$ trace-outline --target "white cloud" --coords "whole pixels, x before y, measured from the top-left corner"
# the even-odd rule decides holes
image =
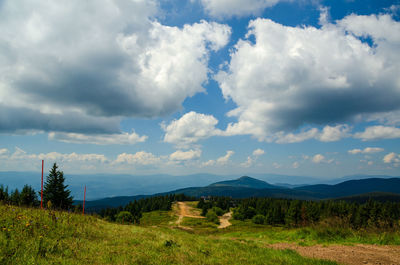
[[[107,145],[115,144],[124,145],[128,145],[135,144],[141,142],[145,142],[148,137],[144,135],[140,136],[133,131],[131,133],[109,134],[103,134],[93,135],[74,133],[50,132],[48,136],[50,140],[55,140],[68,143],[86,144]]]
[[[1,148],[0,151],[0,156],[4,156],[8,154],[9,152],[9,150],[5,148]]]
[[[143,151],[139,151],[134,154],[129,154],[125,153],[119,154],[114,162],[115,163],[117,164],[122,163],[132,164],[147,165],[152,165],[157,164],[160,162],[160,158],[151,153]]]
[[[266,153],[265,152],[265,151],[261,149],[258,149],[254,150],[252,154],[254,155],[252,156],[260,156]]]
[[[216,161],[217,164],[220,165],[226,165],[230,160],[231,156],[233,156],[235,152],[231,150],[228,150],[226,153],[226,155],[218,158]]]
[[[384,156],[383,161],[385,163],[389,164],[393,163],[393,165],[397,167],[400,166],[400,154],[397,154],[393,152],[390,153]]]
[[[254,162],[254,159],[250,156],[248,156],[246,161],[240,164],[242,167],[246,167],[247,168],[252,166]]]
[[[249,134],[261,140],[276,140],[280,142],[297,142],[313,138],[323,141],[335,141],[349,136],[349,127],[343,124],[353,122],[357,117],[359,121],[368,120],[373,116],[376,120],[382,115],[387,115],[400,109],[400,83],[397,76],[400,71],[400,23],[392,19],[389,15],[363,16],[352,15],[334,23],[325,22],[321,28],[307,27],[291,27],[282,25],[267,19],[257,19],[250,22],[246,39],[239,40],[231,53],[231,58],[226,69],[221,70],[215,77],[226,99],[231,99],[239,106],[227,114],[237,117],[238,121],[228,125],[227,132],[231,134]],[[292,133],[300,128],[315,125],[326,127],[320,132],[313,128],[296,135]],[[359,39],[371,36],[373,47]],[[250,37],[256,37],[254,42]]]
[[[223,134],[220,130],[215,128],[215,126],[219,121],[211,115],[200,114],[192,111],[187,113],[177,120],[173,120],[169,125],[162,124],[162,129],[166,132],[164,138],[164,142],[172,143],[178,146],[182,147],[186,147],[203,139],[213,136]]]
[[[120,120],[124,117],[157,117],[172,113],[180,109],[183,101],[188,97],[204,91],[203,84],[208,81],[208,61],[210,53],[218,50],[227,44],[230,36],[230,28],[225,25],[203,21],[179,28],[175,27],[165,26],[154,20],[158,4],[154,1],[107,1],[100,4],[94,0],[85,1],[73,0],[64,2],[45,0],[25,0],[17,1],[7,0],[2,3],[0,11],[0,23],[2,30],[0,38],[0,71],[2,77],[0,81],[0,111],[7,110],[7,115],[0,115],[0,131],[14,132],[20,129],[30,130],[56,131],[73,133],[117,133]],[[85,132],[78,126],[70,126],[78,123],[80,116],[84,116],[87,122],[80,121],[79,125],[90,125]],[[108,120],[108,126],[98,126],[102,120]]]
[[[74,152],[72,153],[64,153],[54,152],[35,154],[29,154],[25,151],[20,148],[16,147],[14,153],[10,156],[10,160],[26,161],[37,160],[44,160],[54,162],[77,162],[104,163],[108,161],[108,160],[104,155],[100,154],[79,154]]]
[[[378,140],[385,139],[393,139],[400,138],[400,128],[383,126],[378,125],[380,126],[375,126],[367,127],[364,132],[360,132],[353,135],[355,136],[353,137],[362,139],[364,141]]]
[[[298,161],[294,161],[296,162],[293,162],[292,167],[296,169],[299,168],[300,165]]]
[[[192,150],[184,151],[178,150],[169,155],[170,160],[175,161],[186,161],[200,158],[202,152],[200,151],[202,150]]]
[[[210,14],[211,16],[219,18],[236,16],[257,15],[261,13],[266,8],[271,7],[285,0],[200,0],[206,12]],[[287,0],[285,1],[291,1]]]
[[[324,156],[320,154],[316,154],[312,159],[312,162],[320,164],[318,163],[320,163],[324,161],[325,159],[325,157]]]
[[[348,153],[353,154],[367,154],[376,153],[384,151],[384,149],[383,148],[373,147],[368,147],[363,150],[359,149],[353,149],[348,151]]]
[[[343,138],[350,137],[350,130],[349,126],[345,125],[340,125],[332,126],[326,125],[320,132],[317,128],[313,128],[306,130],[304,130],[298,133],[288,133],[286,134],[282,131],[273,135],[273,136],[269,138],[277,143],[293,143],[302,142],[311,139],[315,139],[324,142],[329,142],[338,141]]]
[[[218,165],[219,166],[223,166],[227,165],[230,161],[230,159],[234,154],[235,152],[231,150],[227,150],[225,155],[220,157],[215,160],[209,160],[206,162],[204,162],[203,161],[202,166],[214,166]]]
[[[242,163],[241,164],[242,167],[246,167],[246,168],[250,167],[257,161],[258,157],[264,154],[265,152],[264,150],[260,149],[255,149],[252,154],[252,156],[248,156],[246,161]]]
[[[323,142],[329,142],[338,141],[342,139],[350,136],[349,131],[350,133],[350,127],[346,125],[342,125],[332,126],[326,125],[323,129],[321,133],[318,137],[318,141],[319,140]]]

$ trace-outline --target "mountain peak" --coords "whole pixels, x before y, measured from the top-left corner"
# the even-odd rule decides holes
[[[239,178],[234,180],[223,181],[214,183],[208,186],[227,186],[244,187],[257,189],[274,188],[278,188],[264,181],[254,178],[247,176],[243,176]]]
[[[238,180],[259,180],[248,176],[242,176],[237,179]]]

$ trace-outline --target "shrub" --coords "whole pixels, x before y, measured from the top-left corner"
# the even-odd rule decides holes
[[[212,210],[218,215],[216,216],[221,216],[225,213],[224,212],[221,208],[217,207],[213,207]]]
[[[256,224],[264,224],[265,220],[265,217],[263,215],[259,214],[255,215],[252,219],[252,222]]]
[[[206,215],[207,220],[216,224],[220,224],[218,216],[213,210],[209,210]]]
[[[120,223],[130,223],[134,221],[133,215],[130,212],[126,211],[122,211],[118,213],[115,218],[116,218],[116,221]]]

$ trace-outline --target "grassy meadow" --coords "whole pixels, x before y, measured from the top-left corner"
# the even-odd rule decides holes
[[[233,225],[225,229],[217,229],[215,224],[209,223],[206,219],[184,218],[180,226],[192,228],[185,230],[175,224],[177,217],[174,212],[157,211],[146,213],[142,217],[140,225],[126,225],[110,223],[93,216],[54,211],[26,208],[4,205],[0,205],[0,264],[338,264],[334,262],[305,258],[291,250],[276,250],[268,248],[268,244],[279,242],[295,242],[299,244],[334,243],[348,244],[357,243],[400,244],[399,233],[390,233],[386,235],[372,232],[346,232],[338,235],[337,231],[328,232],[322,228],[304,228],[290,229],[260,225],[256,225],[250,222],[232,221]]]

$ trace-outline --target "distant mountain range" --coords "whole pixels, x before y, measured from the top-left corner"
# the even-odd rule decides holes
[[[83,199],[83,186],[87,185],[87,190],[86,199],[91,200],[119,196],[146,195],[150,195],[190,187],[203,187],[212,183],[230,181],[237,178],[239,176],[229,175],[197,174],[179,176],[175,176],[166,174],[144,175],[116,174],[94,174],[90,175],[80,174],[68,174],[68,172],[64,172],[65,177],[74,198],[79,199]],[[393,178],[389,176],[356,175],[333,179],[321,179],[305,176],[293,176],[274,174],[249,174],[249,176],[273,186],[278,189],[285,188],[297,188],[295,187],[317,184],[335,184],[349,180],[372,178]],[[29,184],[36,190],[40,190],[40,172],[5,172],[0,171],[0,184],[7,185],[11,191],[17,188],[21,189],[24,184]],[[258,185],[252,186],[252,188],[269,188],[258,182]],[[44,172],[46,177],[48,172]],[[219,185],[224,185],[227,183],[223,183]]]
[[[333,185],[323,184],[301,186],[303,187],[290,188],[272,185],[264,181],[246,176],[237,179],[217,182],[203,187],[192,187],[154,194],[153,196],[182,193],[187,195],[196,197],[207,196],[226,196],[236,198],[261,197],[298,199],[309,200],[334,199],[340,198],[350,201],[364,201],[370,198],[376,199],[382,201],[397,201],[400,197],[400,178],[391,178],[387,179],[379,178],[373,178],[357,180],[352,180]],[[86,205],[88,208],[97,209],[125,205],[131,201],[147,197],[151,195],[144,195],[140,196],[129,196],[106,198],[100,200],[88,201]],[[75,202],[80,204],[80,201]]]

